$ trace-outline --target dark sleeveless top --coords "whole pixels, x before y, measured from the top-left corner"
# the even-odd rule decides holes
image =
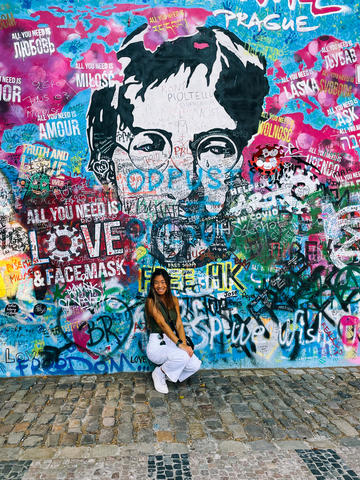
[[[177,317],[177,313],[175,308],[170,309],[170,310],[166,308],[164,304],[161,301],[159,304],[159,309],[164,318],[166,322],[170,327],[171,329],[175,328],[176,321]],[[148,315],[147,318],[147,326],[149,333],[163,333],[163,332],[160,327],[152,316]]]

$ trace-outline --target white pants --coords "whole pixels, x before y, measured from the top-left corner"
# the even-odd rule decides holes
[[[200,369],[201,362],[194,353],[190,358],[187,352],[176,346],[176,344],[168,337],[164,333],[162,338],[160,334],[154,333],[150,333],[149,340],[146,350],[147,356],[151,362],[161,366],[163,371],[172,382],[183,381]]]

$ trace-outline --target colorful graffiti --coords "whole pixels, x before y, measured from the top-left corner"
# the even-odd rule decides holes
[[[108,4],[100,0],[88,2],[67,0],[45,5],[38,0],[0,3],[0,210],[1,234],[0,267],[0,376],[13,376],[147,371],[152,368],[145,354],[144,302],[153,268],[162,265],[171,273],[173,289],[179,299],[186,332],[193,340],[204,368],[293,367],[359,364],[360,314],[360,149],[360,48],[354,25],[359,22],[359,6],[348,0],[249,0],[240,2],[177,0]]]

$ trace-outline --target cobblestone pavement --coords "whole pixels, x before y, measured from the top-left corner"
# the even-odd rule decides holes
[[[331,479],[360,480],[360,367],[347,368],[259,370],[203,370],[183,384],[169,384],[169,395],[163,395],[154,391],[150,374],[126,373],[109,375],[14,378],[0,380],[0,480],[115,479],[209,479],[216,480],[235,479],[326,480]]]

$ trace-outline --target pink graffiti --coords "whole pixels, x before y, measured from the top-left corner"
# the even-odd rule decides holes
[[[145,47],[152,51],[156,51],[157,47],[166,41],[175,39],[179,37],[191,35],[196,32],[196,27],[205,25],[207,18],[212,15],[212,12],[201,8],[156,7],[134,12],[134,15],[146,16],[148,27],[144,35],[144,43]],[[194,45],[194,48],[206,48],[199,43],[198,46]]]
[[[346,7],[338,5],[326,6],[320,7],[320,0],[298,0],[299,4],[303,4],[310,3],[310,11],[313,16],[322,16],[330,14],[339,13],[346,11]],[[294,10],[296,5],[296,0],[288,0],[288,6],[290,10]],[[257,0],[258,6],[264,7],[268,5],[268,0]],[[274,3],[278,3],[278,2],[274,0]]]
[[[340,79],[354,78],[356,63],[351,61],[350,63],[337,61],[337,66],[329,69],[329,60],[334,54],[338,54],[342,51],[341,40],[330,36],[325,37],[321,37],[312,41],[302,49],[294,53],[295,60],[299,65],[298,76],[296,73],[288,77],[283,69],[280,61],[274,62],[275,74],[275,78],[280,82],[276,82],[281,94],[266,98],[266,110],[271,113],[275,114],[285,106],[290,100],[294,99],[308,103],[311,108],[307,111],[310,113],[316,108],[321,108],[323,114],[330,116],[330,107],[336,107],[340,94],[332,91],[326,88],[327,83],[333,80],[334,73]],[[299,92],[295,94],[291,84],[296,84],[302,84],[301,87],[309,90],[308,94],[304,95]],[[323,61],[321,71],[313,70],[304,71],[304,64],[307,69],[312,69],[319,58],[319,54]],[[355,84],[352,88],[352,94],[359,99],[360,96],[360,89]],[[359,58],[360,52],[360,48],[358,44],[351,47],[354,52],[353,55]],[[317,101],[318,105],[308,98],[310,97]],[[339,80],[340,86],[347,81]],[[314,91],[311,93],[311,85],[315,86]]]
[[[204,49],[209,47],[209,44],[207,43],[200,43],[194,42],[194,48],[199,49]]]
[[[358,325],[360,321],[358,317],[349,315],[341,317],[340,323],[343,328],[342,337],[342,341],[345,346],[349,346],[354,348],[357,350],[359,342],[359,338],[360,332],[358,332]],[[348,331],[348,327],[354,327],[354,331],[351,339],[349,339],[347,335]]]

